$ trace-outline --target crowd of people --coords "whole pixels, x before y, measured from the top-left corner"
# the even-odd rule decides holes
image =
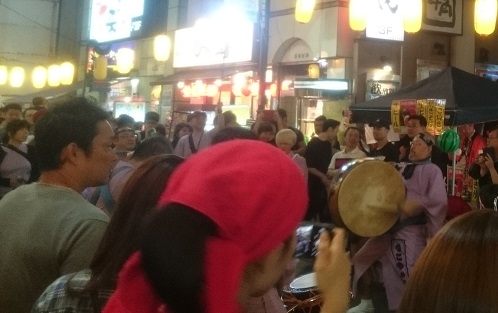
[[[315,121],[315,136],[306,142],[302,132],[288,124],[286,110],[260,112],[251,128],[240,127],[233,112],[217,112],[212,130],[206,131],[207,114],[197,110],[173,128],[171,142],[157,112],[148,112],[140,126],[128,115],[113,117],[84,98],[73,98],[48,110],[46,101],[36,98],[28,109],[9,104],[3,108],[4,120],[0,125],[1,144],[0,157],[0,312],[73,313],[94,312],[220,312],[283,313],[287,310],[281,299],[282,287],[291,281],[298,265],[293,256],[296,245],[296,230],[302,222],[336,224],[329,209],[329,195],[345,173],[344,162],[369,157],[391,163],[398,170],[406,191],[405,201],[395,204],[399,218],[384,234],[364,239],[345,227],[321,232],[313,267],[321,297],[321,313],[392,312],[485,313],[498,311],[498,300],[493,283],[498,270],[498,174],[496,169],[498,148],[498,128],[489,129],[486,140],[469,124],[458,128],[462,140],[461,151],[448,155],[438,149],[435,138],[426,131],[427,122],[423,116],[413,115],[407,119],[408,134],[396,143],[389,142],[390,122],[381,119],[371,122],[374,144],[367,145],[362,127],[319,116]],[[468,170],[469,179],[475,179],[481,188],[481,210],[473,210],[447,222],[449,205],[445,178],[447,164],[454,158]],[[379,283],[385,291],[387,307],[383,308],[372,300],[372,289]]]

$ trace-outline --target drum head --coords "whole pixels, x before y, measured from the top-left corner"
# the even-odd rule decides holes
[[[345,226],[354,233],[360,236],[367,237],[372,237],[380,235],[389,230],[396,222],[399,216],[398,208],[405,200],[405,188],[402,177],[396,169],[391,165],[385,162],[379,161],[364,161],[350,168],[342,181],[338,190],[337,203],[339,214]]]
[[[299,277],[295,279],[291,282],[289,286],[293,289],[305,289],[312,288],[317,286],[316,277],[316,273],[311,273]]]

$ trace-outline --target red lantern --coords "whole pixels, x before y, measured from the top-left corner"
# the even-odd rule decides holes
[[[188,86],[184,86],[181,91],[183,96],[184,97],[188,98],[192,96],[191,87],[187,85]]]

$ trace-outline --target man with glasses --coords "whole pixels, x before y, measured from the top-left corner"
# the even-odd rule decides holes
[[[417,259],[429,240],[442,226],[446,217],[447,209],[447,197],[445,183],[441,172],[437,166],[431,162],[431,154],[435,145],[434,139],[431,135],[420,133],[413,137],[408,155],[410,163],[406,165],[402,171],[406,192],[406,202],[399,207],[400,215],[398,222],[384,235],[371,238],[364,245],[352,258],[354,269],[353,287],[355,292],[361,287],[363,276],[372,265],[381,275],[388,301],[389,310],[393,311],[397,309],[400,301],[405,284]],[[348,313],[367,312],[373,312],[373,303],[364,296],[360,305],[349,310]],[[376,265],[377,260],[381,266]]]
[[[420,133],[427,134],[426,128],[427,126],[427,121],[425,117],[421,115],[409,115],[407,122],[407,135],[400,139],[397,145],[399,153],[399,162],[410,162],[409,156],[410,150],[411,141]],[[430,158],[432,163],[437,165],[440,169],[444,178],[445,176],[446,178],[447,166],[449,163],[448,157],[441,152],[436,146],[433,146]]]

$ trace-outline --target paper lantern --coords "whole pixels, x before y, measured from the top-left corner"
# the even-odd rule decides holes
[[[409,33],[413,33],[417,32],[421,29],[422,21],[422,0],[411,0],[409,1],[403,1],[402,4],[403,20],[404,30]]]
[[[447,153],[452,153],[456,151],[459,147],[460,145],[460,139],[456,131],[452,129],[451,129],[444,131],[438,136],[437,141],[437,145],[442,152]]]
[[[237,97],[243,96],[242,95],[242,90],[241,92],[242,87],[239,85],[233,85],[232,88],[232,93]]]
[[[8,72],[7,67],[2,65],[1,67],[0,65],[0,85],[5,85],[7,83],[8,79]]]
[[[295,14],[295,18],[297,22],[303,23],[307,23],[310,21],[313,14],[314,9],[315,5],[315,0],[296,0]]]
[[[191,97],[191,87],[187,85],[183,87],[181,91],[183,96],[183,97],[187,98]]]
[[[154,42],[154,58],[158,61],[167,61],[169,57],[171,46],[171,42],[170,38],[166,35],[159,35],[155,37]]]
[[[270,86],[270,94],[272,97],[276,97],[277,93],[277,85],[276,83],[272,83]]]
[[[366,20],[368,12],[368,8],[365,1],[372,1],[370,0],[350,0],[349,7],[349,24],[351,29],[357,31],[363,31],[366,27]]]
[[[9,82],[11,86],[11,87],[18,88],[22,86],[24,82],[25,76],[24,68],[17,66],[11,69],[9,78]]]
[[[133,50],[129,48],[122,48],[117,51],[116,58],[116,63],[117,71],[122,74],[124,74],[129,73],[134,66],[134,61],[135,55],[134,50]]]
[[[36,66],[38,67],[35,67],[32,73],[32,82],[34,87],[38,89],[45,87],[47,80],[47,70],[45,67],[41,66]]]
[[[213,84],[208,84],[206,88],[206,96],[211,97],[215,97],[218,93],[218,86],[217,86]]]
[[[319,78],[320,74],[320,70],[318,64],[310,64],[308,67],[308,76],[311,78],[315,78],[313,79]]]
[[[476,32],[481,35],[488,35],[493,33],[495,29],[496,22],[497,16],[497,0],[476,0],[475,3],[474,19],[475,29]]]
[[[54,86],[59,86],[61,81],[61,69],[59,65],[53,64],[55,65],[50,65],[48,68],[48,85],[51,86],[56,87]]]
[[[259,94],[259,82],[252,82],[249,88],[252,95],[254,96],[258,96]]]
[[[105,80],[107,76],[107,58],[103,55],[99,55],[94,61],[94,79],[97,80]]]
[[[75,69],[73,64],[69,62],[65,62],[61,64],[60,68],[60,72],[61,76],[60,83],[63,85],[71,85],[73,82]]]

